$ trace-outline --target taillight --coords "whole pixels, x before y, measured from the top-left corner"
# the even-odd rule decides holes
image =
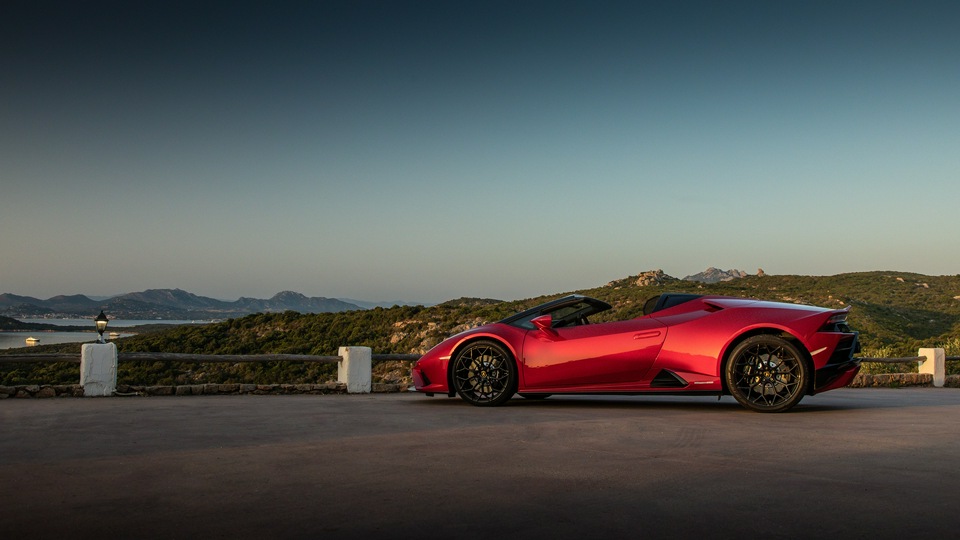
[[[830,316],[820,330],[822,332],[831,332],[850,333],[851,331],[846,321],[848,313],[846,312],[839,312],[841,313],[836,313]]]
[[[847,318],[847,312],[839,313],[833,315],[828,319],[827,324],[828,325],[836,324],[845,323]]]

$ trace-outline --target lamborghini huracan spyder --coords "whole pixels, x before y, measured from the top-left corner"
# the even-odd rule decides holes
[[[428,394],[456,395],[476,406],[504,405],[515,393],[531,400],[561,394],[670,394],[731,395],[745,408],[761,412],[783,412],[793,407],[805,396],[849,385],[861,366],[854,354],[859,350],[858,335],[845,323],[849,308],[835,309],[721,296],[665,293],[646,301],[643,316],[623,321],[591,323],[589,317],[612,307],[604,301],[578,295],[567,296],[450,337],[427,352],[411,369],[416,390]]]

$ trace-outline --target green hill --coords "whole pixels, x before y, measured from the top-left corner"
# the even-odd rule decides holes
[[[251,354],[266,353],[336,355],[339,346],[370,346],[375,353],[422,353],[452,333],[492,321],[541,302],[573,292],[600,298],[615,307],[597,320],[616,320],[640,316],[644,300],[667,291],[725,295],[834,307],[852,306],[849,324],[861,333],[864,357],[915,356],[919,347],[946,347],[948,355],[960,355],[960,276],[929,276],[900,272],[879,271],[828,276],[762,275],[709,284],[681,280],[660,274],[656,281],[644,278],[651,273],[616,280],[604,286],[515,301],[463,298],[430,307],[409,306],[334,313],[302,314],[294,312],[257,314],[208,325],[180,327],[118,340],[119,350],[215,354]],[[279,363],[273,364],[182,364],[163,362],[123,362],[120,367],[120,381],[129,384],[179,384],[213,382],[287,383],[326,380],[335,376],[335,366],[320,364]],[[36,380],[37,375],[57,376],[49,366],[31,368],[22,364],[0,367],[0,384],[76,382],[76,366],[64,370],[66,381]],[[37,352],[80,350],[78,344],[32,348]]]
[[[927,276],[909,273],[876,271],[825,276],[750,276],[740,279],[708,285],[683,281],[672,282],[655,288],[631,286],[613,282],[613,286],[589,290],[583,292],[630,305],[645,297],[653,296],[659,288],[702,294],[717,294],[832,307],[852,306],[849,324],[861,333],[865,356],[914,356],[920,346],[948,346],[960,337],[960,276]],[[635,305],[623,314],[640,313]],[[616,291],[605,297],[603,291],[611,287]]]

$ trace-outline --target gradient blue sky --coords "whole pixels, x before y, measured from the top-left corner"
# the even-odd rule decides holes
[[[0,291],[46,297],[58,294],[113,294],[153,288],[179,288],[214,298],[267,297],[287,288],[312,296],[433,302],[464,296],[514,299],[584,288],[658,267],[677,278],[713,266],[771,273],[827,275],[854,271],[901,270],[935,275],[960,273],[960,34],[957,2],[362,2],[6,2],[0,7]]]

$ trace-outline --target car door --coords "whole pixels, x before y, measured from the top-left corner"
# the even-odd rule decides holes
[[[529,389],[542,389],[585,386],[626,385],[640,382],[656,358],[665,339],[666,326],[651,317],[632,320],[558,328],[543,327],[528,331],[523,343],[522,364],[525,386]]]

